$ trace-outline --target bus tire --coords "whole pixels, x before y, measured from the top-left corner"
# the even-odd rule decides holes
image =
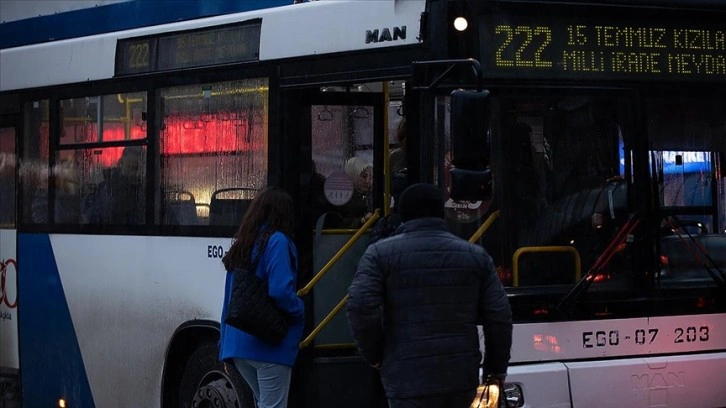
[[[216,344],[210,343],[203,343],[189,356],[182,375],[179,392],[180,407],[186,408],[197,407],[232,408],[254,408],[254,402],[251,390],[234,366],[228,365],[226,370],[224,364],[218,360],[218,348]]]

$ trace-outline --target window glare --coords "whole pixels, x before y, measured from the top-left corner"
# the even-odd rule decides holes
[[[162,224],[179,225],[239,225],[243,213],[256,191],[267,185],[267,115],[268,87],[267,79],[253,79],[205,85],[197,85],[168,88],[161,91],[163,106],[160,134],[162,204],[160,217]]]

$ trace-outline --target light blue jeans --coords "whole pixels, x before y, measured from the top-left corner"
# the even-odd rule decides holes
[[[288,397],[290,385],[292,367],[279,364],[262,362],[247,359],[233,358],[236,367],[252,390],[258,408],[287,408]]]

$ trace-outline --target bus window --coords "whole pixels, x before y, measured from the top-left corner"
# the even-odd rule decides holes
[[[539,252],[553,246],[571,246],[577,250],[582,260],[581,269],[588,270],[596,258],[605,248],[629,213],[625,183],[620,172],[620,148],[624,101],[613,98],[582,97],[512,99],[503,101],[500,142],[509,159],[501,161],[497,167],[504,185],[502,201],[504,216],[514,227],[510,234],[512,248],[537,247],[536,253],[520,258],[520,284],[566,284],[574,282],[575,264],[571,254],[559,252]],[[612,263],[627,271],[626,255],[620,254],[613,258]],[[599,215],[610,221],[596,226],[592,225],[593,215]]]
[[[254,192],[267,186],[267,162],[268,80],[263,78],[217,83],[210,85],[196,85],[168,88],[161,91],[163,114],[160,135],[161,201],[159,222],[164,225],[239,225],[249,202],[254,196]]]
[[[672,98],[646,98],[646,110],[648,117],[648,133],[654,150],[649,153],[654,180],[657,185],[661,217],[660,255],[663,260],[661,272],[658,276],[662,285],[681,285],[686,281],[713,282],[709,272],[700,262],[699,257],[707,257],[719,268],[726,266],[726,242],[723,235],[726,215],[722,168],[726,143],[724,136],[726,125],[723,114],[725,99],[719,98],[677,96]],[[696,243],[700,252],[693,252],[692,243]]]
[[[26,103],[24,111],[25,117],[24,139],[19,177],[22,188],[22,198],[21,217],[24,222],[33,223],[47,223],[48,204],[47,200],[49,171],[48,167],[49,157],[49,102],[45,100]]]
[[[147,101],[145,92],[123,93],[60,100],[60,145],[55,152],[55,160],[49,175],[53,178],[52,191],[48,198],[52,204],[49,208],[38,203],[46,200],[42,195],[36,198],[33,208],[33,219],[35,223],[48,218],[42,211],[52,210],[52,222],[59,224],[69,224],[86,223],[98,225],[139,225],[145,223],[145,200],[146,152],[145,147],[134,145],[107,147],[106,142],[130,142],[146,139],[147,135],[146,117]]]
[[[145,115],[147,110],[145,93],[127,93],[62,100],[60,104],[60,113],[62,122],[60,140],[61,145],[143,139],[147,138]]]
[[[621,170],[619,150],[622,146],[622,125],[626,103],[621,99],[584,97],[532,97],[502,98],[495,101],[492,119],[492,151],[502,152],[493,156],[490,167],[494,174],[495,193],[492,202],[447,202],[447,218],[453,230],[467,239],[498,209],[500,216],[479,240],[503,271],[517,271],[516,279],[507,272],[502,276],[510,276],[507,283],[521,286],[563,284],[574,283],[577,269],[586,272],[628,213],[627,191]],[[450,162],[450,144],[448,136],[448,98],[440,98],[437,105],[437,131],[443,141],[436,150],[442,164],[437,171],[438,179],[447,187]],[[604,229],[592,227],[592,217],[609,190],[613,192],[613,209],[605,214],[614,218]],[[551,247],[569,247],[578,250],[582,264],[578,265],[572,252],[550,251]],[[521,247],[531,247],[522,255],[515,258],[515,252]],[[612,262],[625,262],[619,255]]]
[[[12,227],[15,226],[15,168],[16,164],[15,149],[15,127],[2,127],[0,130],[0,228]]]
[[[358,228],[373,210],[373,132],[374,106],[313,105],[311,110],[312,132],[312,155],[314,176],[320,180],[319,186],[325,190],[314,193],[321,197],[317,202],[319,208],[312,210],[318,216],[330,211],[332,217],[338,220],[336,227]]]
[[[660,204],[666,214],[673,216],[678,216],[676,220],[688,225],[702,223],[702,232],[713,232],[717,230],[717,225],[723,225],[724,204],[714,200],[714,192],[719,192],[717,168],[720,168],[718,152],[726,151],[723,130],[726,126],[723,116],[724,99],[677,97],[675,98],[652,98],[645,100],[648,117],[648,132],[655,150],[651,152],[652,167],[656,172],[654,176],[658,182]]]

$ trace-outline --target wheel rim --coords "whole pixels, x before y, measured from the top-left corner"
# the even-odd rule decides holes
[[[194,394],[192,405],[193,408],[240,408],[241,404],[239,399],[239,395],[232,382],[225,373],[216,372],[209,374],[203,378]]]

